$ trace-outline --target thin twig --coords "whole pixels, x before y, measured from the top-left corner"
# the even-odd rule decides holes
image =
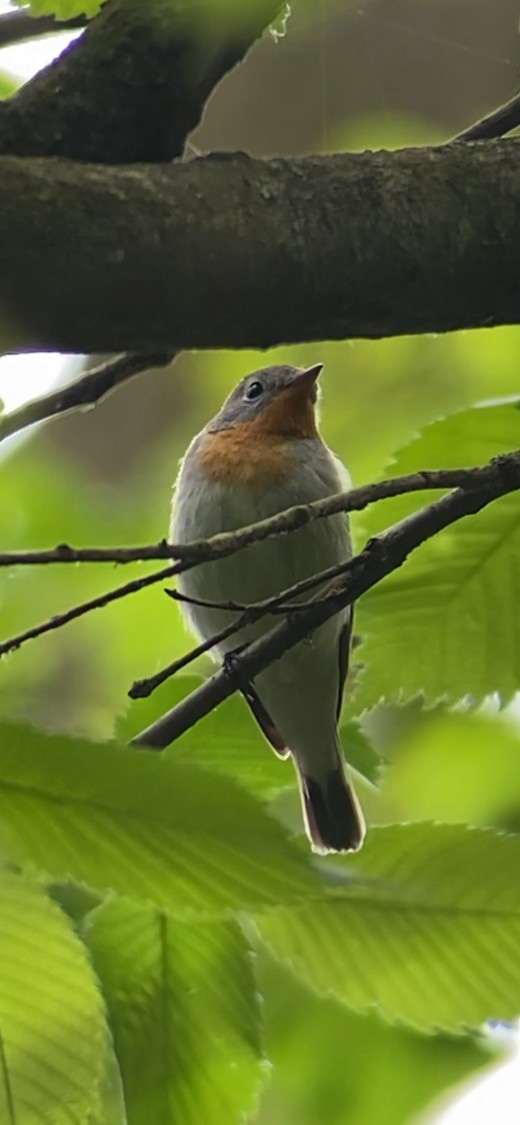
[[[60,22],[53,16],[34,17],[26,12],[21,11],[6,14],[0,17],[0,49],[16,43],[57,32],[70,31],[83,28],[87,22],[84,16],[74,17]]]
[[[229,612],[240,612],[240,616],[184,655],[151,677],[135,681],[128,693],[131,698],[149,697],[157,688],[178,672],[245,627],[270,614],[277,615],[305,611],[306,603],[289,603],[288,599],[297,597],[306,592],[311,591],[343,573],[348,566],[349,560],[319,572],[283,590],[279,594],[257,602],[247,604],[235,602],[221,603],[190,597],[174,590],[164,590],[170,597],[177,601]]]
[[[49,619],[11,638],[0,644],[0,657],[19,649],[24,643],[50,632],[55,631],[67,624],[97,609],[103,608],[116,601],[172,576],[175,568],[169,567],[145,577],[128,582],[86,602],[81,603],[67,611],[56,615]]]
[[[194,565],[228,556],[252,544],[273,536],[293,532],[313,521],[343,512],[359,511],[376,501],[425,490],[456,488],[474,489],[493,479],[495,460],[488,464],[477,468],[423,471],[369,484],[310,503],[297,505],[285,511],[236,531],[222,533],[207,539],[196,540],[189,544],[172,544],[164,540],[152,546],[109,548],[75,548],[63,543],[51,549],[0,553],[0,567],[11,566],[88,562],[125,564],[138,561],[177,560],[179,564],[172,570],[172,574],[180,573]]]
[[[309,605],[305,612],[290,615],[258,639],[245,646],[235,658],[232,665],[217,673],[164,716],[133,739],[133,745],[162,750],[240,688],[244,682],[251,682],[263,670],[330,618],[355,601],[364,593],[402,565],[410,553],[440,531],[467,515],[476,513],[498,498],[520,488],[520,457],[513,459],[505,457],[497,461],[494,482],[489,481],[479,489],[453,491],[369,541],[362,552],[345,565],[345,572],[328,593]]]
[[[454,137],[451,143],[460,142],[465,142],[497,138],[505,135],[520,125],[520,96],[516,95],[508,102],[490,113]]]
[[[287,601],[306,593],[343,574],[349,565],[350,559],[319,572],[283,590],[279,594],[264,600],[248,604],[232,602],[226,603],[217,603],[188,597],[175,590],[164,590],[173,600],[226,611],[242,611],[240,616],[221,630],[174,662],[150,677],[135,681],[128,693],[131,698],[149,697],[156,689],[178,672],[246,626],[268,615],[277,615],[304,612],[307,606],[307,602],[295,603]]]
[[[160,686],[178,672],[209,651],[218,644],[232,635],[242,626],[242,617],[213,635],[208,641],[203,642],[150,678],[135,681],[128,693],[130,698],[135,699],[148,697]]]
[[[144,577],[130,581],[6,640],[0,644],[0,657],[15,650],[28,641],[60,628],[94,610],[105,606],[209,560],[227,556],[269,536],[295,530],[314,520],[344,511],[357,510],[378,499],[426,489],[446,487],[446,479],[457,479],[464,482],[463,493],[470,498],[487,486],[496,487],[497,478],[504,479],[504,494],[509,490],[509,478],[516,480],[520,455],[518,451],[496,458],[484,467],[463,470],[422,472],[405,477],[379,482],[308,505],[300,505],[237,532],[225,533],[181,547],[169,545],[165,542],[153,548],[122,548],[107,552],[102,549],[72,549],[65,544],[51,551],[10,553],[0,556],[0,565],[88,561],[134,561],[182,554],[186,559]],[[338,567],[330,569],[306,579],[281,595],[279,604],[312,588],[338,573]],[[274,608],[272,598],[271,605],[262,604],[263,613],[270,612]],[[340,563],[339,572],[344,570]]]
[[[176,352],[158,352],[147,354],[138,354],[124,353],[115,357],[87,372],[83,376],[53,392],[28,402],[9,414],[0,417],[0,442],[34,424],[74,410],[92,407],[118,386],[132,377],[152,368],[165,366],[172,362]]]

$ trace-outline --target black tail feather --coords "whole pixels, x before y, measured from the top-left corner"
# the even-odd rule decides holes
[[[342,768],[338,766],[328,774],[323,783],[301,773],[300,778],[300,785],[305,824],[308,836],[315,850],[324,853],[357,851],[361,846],[365,832],[363,817],[355,795],[348,783]]]

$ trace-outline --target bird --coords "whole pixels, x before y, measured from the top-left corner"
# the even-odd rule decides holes
[[[180,545],[246,526],[297,505],[319,500],[351,487],[348,472],[319,435],[317,410],[318,382],[323,364],[300,368],[288,365],[268,366],[244,376],[214,416],[190,444],[181,462],[173,493],[171,541]],[[352,608],[346,607],[256,676],[253,682],[241,683],[241,691],[261,731],[279,758],[292,758],[299,786],[304,826],[313,850],[318,853],[358,851],[366,834],[363,814],[347,773],[338,733],[338,723],[349,659],[352,628]],[[201,602],[253,604],[352,557],[348,517],[341,513],[309,523],[292,533],[257,542],[236,553],[189,569],[179,576],[180,605],[187,626],[199,639],[207,642],[236,617],[236,611]],[[215,645],[210,655],[217,661],[228,661],[236,651],[272,627],[272,619],[265,617]]]

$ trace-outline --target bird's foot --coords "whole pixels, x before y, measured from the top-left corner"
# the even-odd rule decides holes
[[[249,646],[245,643],[231,650],[224,655],[223,662],[223,670],[226,675],[233,679],[241,679],[239,660],[240,654]]]

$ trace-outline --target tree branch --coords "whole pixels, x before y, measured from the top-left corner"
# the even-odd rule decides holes
[[[55,616],[12,637],[0,644],[0,657],[17,650],[28,641],[57,630],[67,624],[97,609],[103,608],[112,603],[150,586],[164,579],[170,578],[175,571],[171,566],[152,574],[126,583],[94,598],[73,607],[69,610]]]
[[[124,584],[49,619],[0,643],[0,657],[15,650],[28,641],[60,628],[69,622],[209,560],[225,557],[273,535],[297,530],[311,521],[344,511],[359,509],[376,500],[426,488],[446,487],[449,481],[460,486],[456,494],[467,497],[464,514],[480,509],[479,497],[484,494],[503,495],[520,487],[520,450],[496,458],[484,467],[467,470],[422,472],[405,477],[384,481],[306,505],[300,505],[246,528],[180,546],[163,543],[151,548],[73,549],[65,545],[50,551],[14,552],[0,555],[0,565],[4,565],[90,561],[100,562],[162,557],[183,556],[179,561],[159,571]],[[237,608],[256,618],[283,608],[292,616],[305,616],[301,606],[293,607],[284,603],[349,570],[352,564],[348,562],[318,573],[264,601]],[[236,631],[239,626],[235,626],[226,635]],[[213,638],[210,647],[218,642]]]
[[[498,498],[520,488],[520,453],[496,460],[494,481],[472,491],[457,490],[448,494],[369,541],[361,553],[345,565],[343,576],[337,580],[327,594],[310,603],[305,610],[290,615],[258,639],[250,643],[234,657],[232,669],[228,667],[216,674],[169,712],[134,738],[131,744],[154,749],[163,749],[240,688],[244,683],[253,681],[260,672],[301,641],[327,620],[358,599],[363,594],[404,563],[409,554],[443,529],[469,514],[474,514]]]
[[[122,354],[86,372],[83,376],[51,393],[28,402],[9,414],[0,416],[0,443],[8,437],[36,423],[53,418],[64,413],[95,405],[114,389],[122,383],[142,372],[170,364],[176,355],[173,351],[143,355]]]
[[[220,32],[215,21],[201,29],[189,0],[145,0],[111,0],[87,26],[86,31],[53,62],[7,101],[0,103],[0,153],[24,156],[64,156],[79,161],[95,161],[108,164],[167,161],[182,153],[187,135],[198,124],[207,98],[216,84],[239,61],[279,11],[281,0],[263,0],[251,5],[248,18],[243,17],[234,32],[227,24]],[[120,349],[88,349],[75,350],[115,351]]]
[[[451,143],[475,141],[487,139],[493,139],[503,136],[520,125],[520,96],[516,95],[508,102],[499,107],[464,130],[455,137]]]
[[[215,155],[167,167],[102,168],[57,161],[0,157],[0,288],[3,319],[16,325],[24,349],[94,352],[174,350],[195,347],[266,347],[281,343],[362,336],[375,337],[518,322],[520,318],[520,273],[518,269],[520,141],[503,140],[482,144],[292,159],[254,160],[242,154]]]
[[[85,26],[86,21],[85,17],[78,17],[60,21],[53,16],[35,17],[24,11],[17,11],[0,16],[0,48],[52,33],[80,29]]]
[[[177,560],[180,565],[172,567],[168,573],[174,575],[201,563],[225,557],[272,536],[293,532],[318,519],[326,518],[338,513],[364,510],[370,504],[380,500],[420,491],[454,488],[474,489],[495,481],[497,463],[516,463],[518,453],[507,454],[481,467],[465,469],[425,470],[368,484],[307,504],[297,505],[273,516],[236,531],[220,533],[208,539],[201,539],[188,544],[173,544],[163,540],[155,545],[140,547],[92,548],[76,548],[63,544],[51,549],[24,551],[0,552],[0,567],[88,563],[114,563],[125,564],[140,561]]]

